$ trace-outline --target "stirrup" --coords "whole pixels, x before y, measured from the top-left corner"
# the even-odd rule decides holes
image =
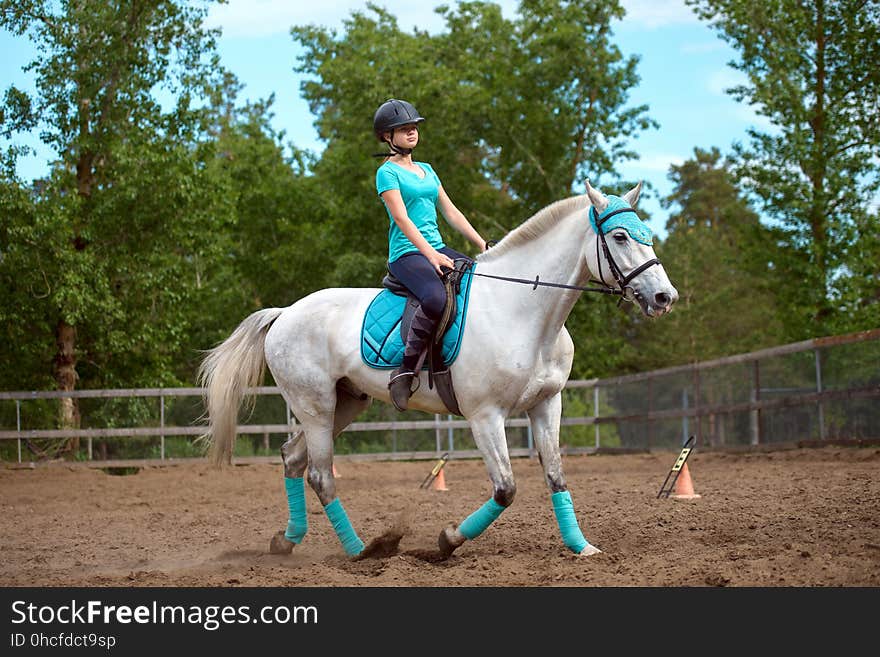
[[[392,372],[388,386],[392,403],[398,411],[405,411],[408,407],[408,400],[419,387],[421,381],[414,371],[403,370],[397,369]],[[415,388],[412,387],[413,380],[415,380]]]

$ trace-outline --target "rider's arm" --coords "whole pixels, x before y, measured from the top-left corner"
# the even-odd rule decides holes
[[[447,222],[452,226],[481,251],[485,251],[486,247],[485,241],[473,227],[464,215],[453,203],[441,185],[438,191],[438,201],[440,209]]]
[[[454,263],[449,257],[435,250],[427,241],[409,217],[399,189],[391,189],[382,192],[381,197],[385,203],[395,223],[409,240],[429,261],[436,270],[440,273],[440,266],[454,268]]]

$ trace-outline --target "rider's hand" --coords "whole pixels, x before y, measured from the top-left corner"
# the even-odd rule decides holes
[[[443,253],[434,250],[427,258],[430,263],[438,274],[442,277],[443,273],[441,267],[452,269],[454,268],[454,264],[453,260]]]

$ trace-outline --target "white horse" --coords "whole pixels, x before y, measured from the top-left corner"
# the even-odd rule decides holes
[[[585,284],[592,278],[639,304],[646,315],[654,317],[667,313],[679,296],[653,252],[650,229],[634,214],[642,183],[620,198],[605,196],[587,183],[587,194],[559,201],[545,208],[504,237],[496,246],[477,256],[461,349],[451,368],[460,409],[470,426],[494,487],[493,497],[459,524],[442,529],[439,540],[440,556],[447,557],[467,540],[476,538],[513,502],[516,489],[505,433],[505,419],[526,412],[565,546],[585,557],[600,551],[582,536],[564,477],[559,447],[561,392],[569,376],[575,345],[564,325]],[[348,555],[373,556],[356,534],[337,495],[333,472],[333,441],[374,398],[390,403],[387,372],[365,366],[360,353],[360,332],[364,314],[378,288],[334,288],[318,291],[285,308],[262,309],[247,317],[226,340],[208,353],[198,375],[205,390],[208,424],[205,439],[212,444],[212,458],[218,464],[231,461],[239,406],[246,388],[261,384],[266,363],[301,427],[281,448],[290,513],[287,529],[273,536],[269,550],[286,554],[304,538],[307,528],[303,478],[305,472]],[[410,408],[433,413],[448,413],[435,388],[430,390],[423,372],[421,384],[410,400]],[[554,281],[571,287],[522,285],[482,276],[515,277],[539,274],[541,281]]]

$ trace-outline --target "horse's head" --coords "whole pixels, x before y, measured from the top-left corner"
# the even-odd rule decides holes
[[[656,317],[669,311],[679,295],[656,256],[653,247],[653,235],[651,229],[641,221],[635,210],[641,189],[641,182],[622,197],[606,196],[586,182],[587,194],[592,206],[589,210],[589,219],[593,228],[593,237],[585,242],[584,253],[587,265],[593,277],[610,287],[622,290],[625,299],[637,302],[648,317]]]

